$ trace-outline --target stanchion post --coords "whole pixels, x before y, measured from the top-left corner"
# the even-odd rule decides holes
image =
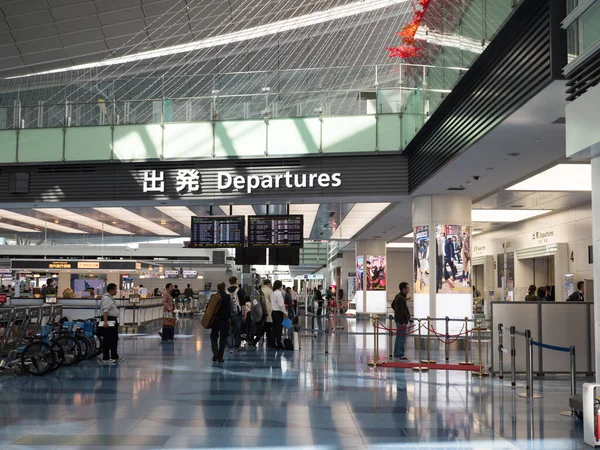
[[[328,354],[329,352],[329,329],[330,328],[326,327],[325,332],[325,354]]]
[[[577,394],[576,385],[576,363],[575,350],[575,346],[571,346],[570,349],[570,365],[571,387],[571,396],[573,397]]]
[[[412,370],[415,371],[421,372],[428,371],[428,367],[423,367],[422,365],[421,350],[422,345],[421,344],[421,320],[419,317],[418,322],[418,338],[417,342],[418,350],[418,356],[419,366],[417,367],[413,367]]]
[[[571,400],[576,394],[576,367],[575,350],[575,346],[570,346],[570,370],[571,392]],[[568,417],[573,416],[574,412],[573,407],[569,411],[565,411],[558,413],[562,416],[566,416]]]
[[[430,347],[431,337],[431,318],[429,315],[427,318],[427,346],[426,344],[427,350],[427,359],[422,361],[422,363],[431,364],[435,364],[436,362],[437,361],[431,359]]]
[[[388,321],[389,326],[388,335],[388,348],[389,346],[388,354],[388,358],[391,360],[393,356],[393,334],[392,330],[394,329],[394,325],[393,316],[389,314]]]
[[[516,340],[515,327],[511,325],[510,329],[511,351],[511,386],[513,389],[516,388]]]
[[[479,370],[477,372],[473,372],[472,374],[477,377],[482,378],[489,375],[489,373],[483,370],[482,352],[481,339],[481,321],[480,318],[477,322],[478,345]]]
[[[368,363],[368,365],[376,367],[384,363],[384,360],[379,361],[379,319],[380,319],[378,315],[373,315],[374,337],[374,356],[373,360]]]
[[[469,354],[470,340],[469,336],[470,332],[468,328],[469,321],[469,317],[465,317],[465,361],[463,362],[459,362],[460,365],[473,365],[473,362],[469,360]]]
[[[499,380],[503,380],[504,376],[503,365],[504,364],[503,357],[503,324],[498,324],[498,339],[499,343],[498,347],[499,357]]]
[[[445,318],[445,335],[446,339],[445,348],[445,359],[446,363],[449,363],[449,318],[447,315]]]

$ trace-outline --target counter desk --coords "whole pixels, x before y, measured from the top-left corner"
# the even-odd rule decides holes
[[[140,299],[138,303],[133,304],[127,299],[114,299],[119,309],[119,323],[122,325],[140,325],[163,318],[163,313],[162,298],[158,297],[151,297],[153,298]],[[57,304],[63,305],[65,316],[70,319],[86,319],[96,317],[100,315],[100,299],[82,298],[59,298]],[[40,306],[44,304],[43,299],[29,298],[11,298],[7,300],[6,306],[18,307],[33,306]]]

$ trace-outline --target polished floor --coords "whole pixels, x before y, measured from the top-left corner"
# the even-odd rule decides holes
[[[546,380],[535,383],[543,393],[543,399],[528,400],[517,397],[513,389],[496,379],[475,379],[469,373],[437,371],[422,375],[409,370],[373,369],[366,364],[372,356],[373,337],[356,334],[330,335],[329,355],[325,354],[325,335],[303,337],[300,352],[273,352],[261,348],[227,356],[224,364],[212,363],[209,336],[196,319],[182,319],[175,343],[161,343],[157,335],[121,336],[121,353],[127,359],[118,365],[104,366],[95,361],[85,361],[74,367],[62,369],[45,377],[7,376],[0,377],[0,449],[22,449],[166,448],[323,449],[584,449],[581,424],[576,420],[558,413],[568,409],[569,384],[567,380]],[[368,324],[349,319],[352,331],[368,328]],[[414,357],[411,342],[407,356]],[[382,354],[388,353],[383,342]]]

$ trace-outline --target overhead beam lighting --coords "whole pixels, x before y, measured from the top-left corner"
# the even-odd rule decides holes
[[[247,217],[256,214],[253,205],[232,205],[232,216],[243,216]],[[230,209],[230,205],[221,205],[219,206],[225,215],[229,215]]]
[[[472,211],[472,222],[516,222],[525,220],[551,212],[553,210],[527,210],[495,209],[476,209]]]
[[[391,204],[389,203],[357,203],[352,208],[329,239],[334,240],[345,239],[343,240],[351,239],[366,226],[377,216]]]
[[[90,63],[18,76],[9,78],[17,78],[79,70],[84,70],[144,60],[159,58],[176,54],[185,53],[217,47],[278,34],[298,29],[366,13],[408,2],[408,0],[362,0],[345,5],[303,15],[239,31],[191,42],[104,60]]]
[[[4,229],[17,232],[30,233],[41,233],[41,231],[22,227],[15,225],[3,223],[0,222],[0,229]]]
[[[409,233],[402,238],[408,238],[412,239],[414,236],[414,234],[415,233],[411,232]]]
[[[68,227],[51,222],[42,220],[37,218],[13,212],[8,210],[0,209],[0,216],[7,219],[12,220],[39,227],[53,230],[69,234],[88,234],[84,231]]]
[[[130,232],[111,225],[108,225],[94,219],[60,208],[35,208],[36,211],[59,218],[60,219],[79,224],[111,234],[120,235],[132,235]]]
[[[188,228],[191,227],[191,217],[196,216],[188,207],[184,206],[169,206],[165,207],[155,207],[156,209],[181,223]]]
[[[591,192],[592,187],[591,164],[559,164],[543,172],[510,187],[506,190],[517,191],[540,191],[563,192],[583,192],[587,191]]]
[[[414,243],[406,243],[390,242],[392,243],[387,243],[386,246],[388,248],[413,248]]]
[[[94,209],[104,214],[106,214],[145,230],[160,236],[179,236],[179,234],[173,231],[159,225],[124,208],[118,207],[103,207]]]
[[[313,227],[317,216],[320,205],[318,204],[291,204],[290,207],[290,214],[297,215],[303,215],[304,219],[304,239],[310,239],[312,232]]]

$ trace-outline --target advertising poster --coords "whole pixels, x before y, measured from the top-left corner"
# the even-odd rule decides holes
[[[367,291],[386,291],[386,256],[368,256],[366,263],[366,277]]]
[[[363,276],[364,270],[364,256],[357,256],[356,259],[356,286],[355,290],[358,291],[362,291],[364,290],[363,286],[364,280]]]
[[[442,294],[472,294],[471,272],[471,226],[449,225],[437,225],[436,230],[436,246],[437,264],[436,277],[437,293]]]
[[[429,228],[426,224],[425,226],[417,226],[413,228],[414,236],[413,265],[414,277],[414,292],[417,294],[428,294],[429,292],[430,279],[429,256]]]

